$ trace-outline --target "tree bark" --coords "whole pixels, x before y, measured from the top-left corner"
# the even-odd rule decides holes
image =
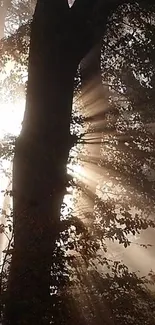
[[[8,288],[6,307],[6,317],[9,324],[49,324],[48,314],[49,310],[50,286],[50,272],[52,261],[52,256],[59,230],[61,206],[67,182],[66,164],[71,146],[70,125],[73,93],[74,77],[77,67],[76,57],[69,46],[69,41],[66,34],[62,37],[64,23],[67,24],[68,8],[62,7],[53,1],[52,8],[43,8],[41,3],[38,3],[34,17],[32,28],[31,37],[28,83],[26,107],[22,131],[17,141],[16,146],[13,171],[14,245]],[[47,10],[52,10],[49,15]],[[51,23],[51,19],[56,20]]]

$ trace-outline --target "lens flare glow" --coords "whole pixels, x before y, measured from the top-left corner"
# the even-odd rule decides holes
[[[25,104],[25,100],[21,100],[13,105],[10,101],[10,103],[8,103],[1,105],[0,110],[0,138],[3,138],[5,134],[9,134],[17,136],[19,134],[21,127],[21,123],[23,116]]]

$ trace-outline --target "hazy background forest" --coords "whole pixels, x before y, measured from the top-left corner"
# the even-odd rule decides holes
[[[51,324],[71,324],[75,321],[79,324],[95,325],[106,324],[125,325],[140,324],[155,325],[155,261],[154,257],[155,247],[155,111],[155,93],[154,89],[155,71],[155,5],[141,4],[136,3],[125,5],[119,7],[108,20],[106,32],[102,39],[80,63],[74,81],[74,93],[72,114],[71,133],[74,139],[67,166],[69,181],[61,210],[61,228],[53,256],[51,294]],[[12,162],[16,138],[19,134],[24,113],[28,72],[28,61],[30,38],[30,26],[36,2],[32,0],[17,1],[13,0],[0,1],[0,168],[0,211],[1,217],[0,232],[1,284],[1,304],[2,308],[1,323],[5,325],[4,309],[9,265],[13,250],[12,191]],[[68,1],[71,7],[74,1]]]

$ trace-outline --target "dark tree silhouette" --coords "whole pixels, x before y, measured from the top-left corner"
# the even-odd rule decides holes
[[[12,325],[17,324],[50,324],[51,318],[51,300],[50,296],[52,283],[52,266],[54,269],[55,244],[59,237],[62,225],[60,221],[60,211],[66,188],[70,180],[67,174],[66,167],[70,149],[74,143],[70,130],[74,84],[74,79],[78,66],[83,58],[99,43],[104,35],[109,16],[116,10],[118,6],[126,1],[85,1],[76,0],[70,10],[67,1],[63,0],[42,1],[38,0],[31,26],[29,63],[28,68],[28,81],[25,112],[21,134],[16,142],[13,172],[13,192],[14,246],[6,294],[6,323]],[[79,237],[79,247],[83,239],[84,253],[87,257],[86,241],[90,243],[90,249],[88,249],[88,257],[94,257],[91,248],[92,239],[87,231],[82,228],[85,238]],[[69,324],[69,311],[65,321],[62,316],[60,324]],[[95,254],[99,247],[96,239],[92,249]],[[121,242],[126,243],[123,231],[118,237]],[[111,314],[106,320],[107,324],[112,324]],[[105,237],[111,235],[105,227]],[[83,324],[85,318],[79,318],[79,324]],[[57,307],[56,319],[58,319],[59,301]],[[66,301],[63,311],[67,313],[66,309],[68,305]],[[99,210],[102,201],[96,203]],[[89,314],[85,319],[87,325],[89,321]],[[73,305],[73,318],[76,311]],[[115,234],[115,222],[112,230]],[[100,232],[96,232],[97,236],[100,237]],[[139,226],[143,229],[143,224]],[[111,216],[115,219],[115,215]]]

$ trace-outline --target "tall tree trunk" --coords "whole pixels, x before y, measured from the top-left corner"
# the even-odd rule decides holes
[[[46,1],[38,0],[32,24],[27,90],[26,109],[21,134],[16,143],[13,172],[13,199],[14,221],[14,246],[6,299],[6,314],[7,324],[14,325],[29,325],[50,324],[48,316],[50,309],[50,277],[53,251],[59,231],[60,221],[60,210],[67,183],[66,165],[71,145],[70,125],[73,93],[74,77],[78,65],[83,56],[87,53],[92,43],[91,38],[91,33],[87,32],[87,22],[82,22],[85,16],[81,19],[77,8],[73,6],[73,11],[69,7],[66,0],[56,0]],[[108,19],[106,13],[104,20]]]
[[[28,83],[26,108],[21,135],[17,141],[14,162],[13,174],[14,228],[14,250],[13,254],[8,287],[8,292],[6,314],[9,324],[49,324],[49,319],[47,318],[50,293],[50,273],[52,261],[52,255],[59,229],[60,213],[61,206],[67,182],[66,166],[71,145],[70,126],[73,92],[74,77],[77,67],[77,63],[67,40],[67,35],[59,39],[58,34],[61,27],[60,33],[62,34],[63,24],[67,22],[68,7],[64,7],[53,1],[52,7],[48,8],[43,8],[41,4],[37,5],[32,27],[30,51]],[[56,24],[60,18],[58,29]],[[54,19],[57,20],[54,25]]]

